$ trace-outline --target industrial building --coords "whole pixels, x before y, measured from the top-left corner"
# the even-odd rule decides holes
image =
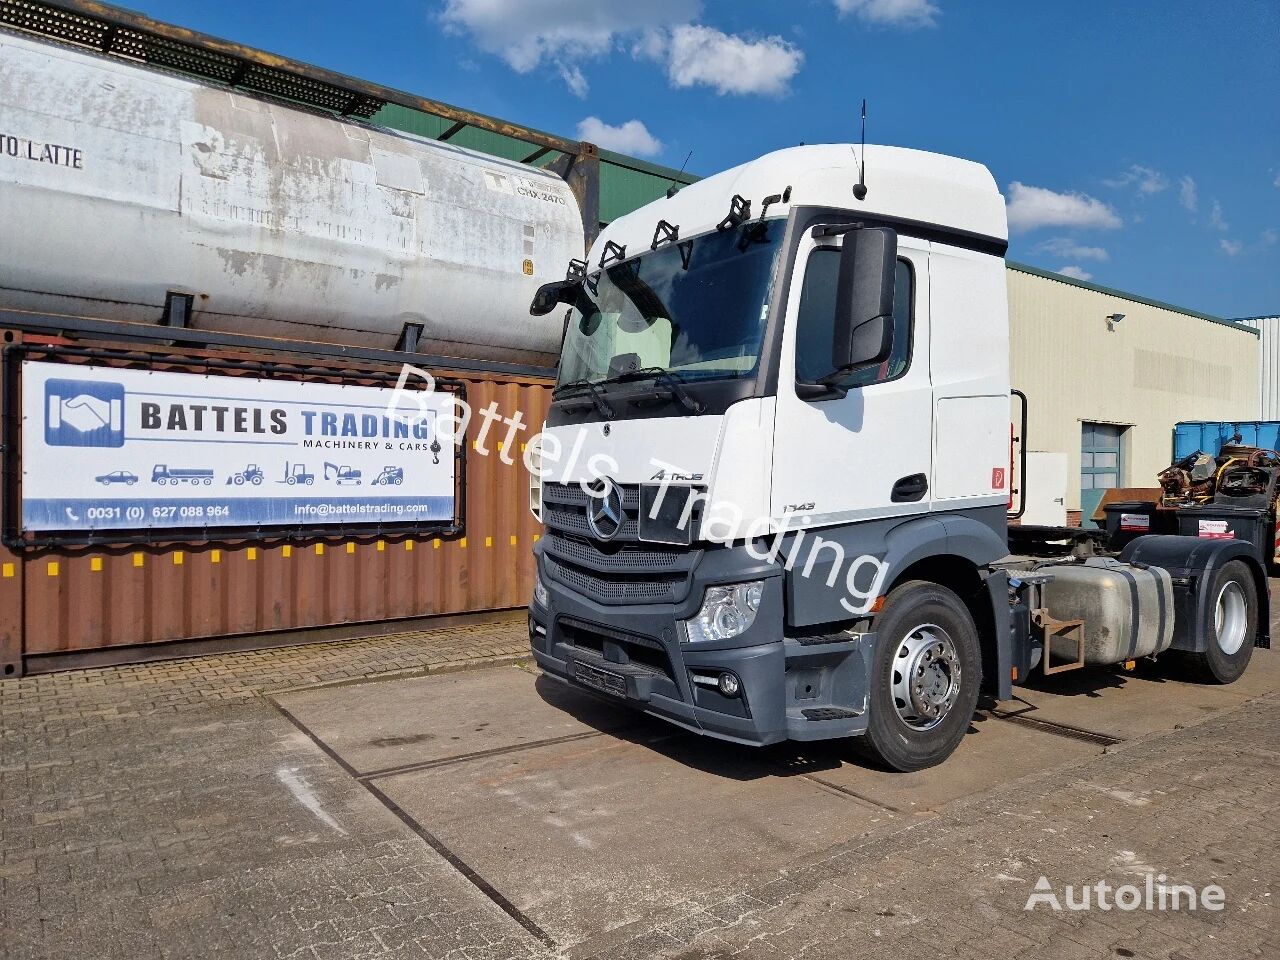
[[[519,464],[475,455],[479,425],[473,423],[457,466],[454,515],[427,531],[396,525],[298,528],[290,533],[243,529],[166,539],[161,530],[137,540],[99,536],[63,541],[20,537],[12,521],[20,511],[17,457],[5,452],[6,547],[0,555],[0,675],[184,654],[212,648],[294,642],[398,630],[421,618],[485,614],[522,607],[533,588],[530,548],[540,529],[525,507],[526,480]],[[1029,399],[1027,522],[1056,523],[1088,517],[1107,488],[1149,485],[1170,459],[1172,427],[1181,420],[1255,419],[1260,409],[1259,380],[1238,372],[1258,368],[1260,343],[1280,344],[1261,320],[1251,327],[1012,263],[1007,270],[1012,332],[1012,380]],[[498,158],[508,173],[522,164],[540,178],[552,172],[568,183],[588,244],[599,227],[697,178],[578,142],[218,40],[94,2],[0,3],[0,30],[197,81],[236,99],[237,106],[261,104],[340,120],[356,129],[384,128]],[[29,358],[177,371],[223,366],[240,374],[316,379],[342,386],[386,385],[404,361],[444,374],[476,410],[491,403],[535,426],[543,419],[555,373],[545,355],[502,356],[471,342],[471,352],[447,349],[431,322],[408,315],[381,330],[320,344],[305,336],[268,340],[261,329],[202,323],[200,296],[162,294],[151,309],[112,314],[70,309],[43,312],[27,302],[9,302],[0,313],[0,330],[9,349],[3,388],[8,398],[17,393],[16,363]],[[564,265],[528,253],[536,237],[524,235],[525,277],[530,285],[563,275]],[[395,164],[375,165],[377,185],[415,196],[423,194]],[[1263,371],[1262,401],[1280,388]],[[17,449],[16,427],[9,423],[9,452]]]
[[[1252,417],[1262,421],[1280,421],[1280,316],[1271,315],[1245,318],[1237,318],[1234,322],[1257,331],[1260,339],[1260,352],[1258,385],[1260,396],[1260,406]]]
[[[1107,488],[1155,488],[1157,473],[1171,463],[1173,427],[1182,420],[1243,421],[1258,419],[1259,337],[1257,331],[1223,319],[1012,262],[1007,271],[1011,325],[1011,381],[1029,398],[1028,465],[1028,522],[1055,523],[1089,520]]]

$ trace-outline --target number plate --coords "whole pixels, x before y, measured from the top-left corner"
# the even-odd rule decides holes
[[[587,687],[615,696],[622,697],[627,697],[626,680],[622,675],[599,669],[576,659],[573,663],[573,678]]]

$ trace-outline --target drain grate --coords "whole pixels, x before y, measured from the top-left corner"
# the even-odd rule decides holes
[[[1102,746],[1111,746],[1124,742],[1123,738],[1119,738],[1022,714],[1008,714],[991,711],[984,714],[989,717],[1081,742]]]

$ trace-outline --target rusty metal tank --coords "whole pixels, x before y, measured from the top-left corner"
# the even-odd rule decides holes
[[[539,284],[562,277],[568,260],[584,252],[579,206],[565,182],[551,173],[435,141],[258,99],[83,51],[0,32],[0,308],[150,322],[159,320],[168,292],[193,295],[191,326],[202,329],[383,348],[395,347],[406,324],[421,324],[420,351],[460,357],[540,364],[553,364],[560,337],[560,317],[530,318],[527,306]]]

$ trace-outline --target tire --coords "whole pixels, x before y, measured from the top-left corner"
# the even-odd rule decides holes
[[[876,623],[876,645],[873,657],[868,728],[859,745],[865,754],[894,771],[909,772],[934,766],[946,760],[964,738],[975,710],[981,683],[981,652],[977,629],[966,606],[953,591],[928,581],[910,581],[895,588],[888,596],[885,607]],[[910,674],[930,683],[919,700],[904,700],[901,694],[912,695],[903,685]],[[916,671],[902,671],[905,662],[915,663]]]
[[[1184,654],[1183,663],[1187,677],[1202,683],[1228,684],[1234,682],[1244,673],[1251,659],[1258,626],[1258,599],[1256,583],[1251,569],[1244,561],[1234,560],[1224,565],[1215,576],[1209,592],[1210,609],[1205,611],[1209,645],[1205,652]]]

